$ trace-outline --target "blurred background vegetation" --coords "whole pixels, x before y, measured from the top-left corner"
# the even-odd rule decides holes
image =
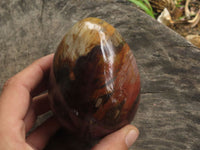
[[[184,37],[194,45],[200,48],[200,0],[128,0],[153,18],[172,29]]]

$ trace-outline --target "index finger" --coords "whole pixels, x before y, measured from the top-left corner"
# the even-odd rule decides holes
[[[53,54],[51,54],[41,58],[14,76],[9,80],[6,83],[3,89],[3,91],[0,97],[0,117],[4,117],[4,119],[6,115],[6,119],[10,119],[14,121],[13,119],[23,119],[26,114],[27,111],[30,103],[31,98],[31,94],[29,93],[33,92],[36,87],[40,84],[44,77],[46,73],[48,73],[52,64],[53,56]]]

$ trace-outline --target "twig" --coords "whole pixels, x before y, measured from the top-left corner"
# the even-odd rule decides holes
[[[188,23],[192,23],[191,24],[192,29],[194,27],[200,22],[200,8],[196,15],[192,20],[188,20]]]
[[[190,18],[190,15],[191,13],[189,9],[189,4],[191,0],[186,0],[185,7],[185,14],[186,18]]]

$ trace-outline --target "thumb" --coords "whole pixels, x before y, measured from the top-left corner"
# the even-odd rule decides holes
[[[131,125],[126,125],[126,126],[115,132],[103,138],[92,150],[127,150],[136,140],[139,135],[139,132],[137,128]]]

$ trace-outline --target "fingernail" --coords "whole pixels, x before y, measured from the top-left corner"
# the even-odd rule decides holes
[[[136,130],[131,130],[131,132],[130,130],[126,136],[125,141],[125,142],[128,148],[135,142],[138,137],[139,134],[138,133]]]

